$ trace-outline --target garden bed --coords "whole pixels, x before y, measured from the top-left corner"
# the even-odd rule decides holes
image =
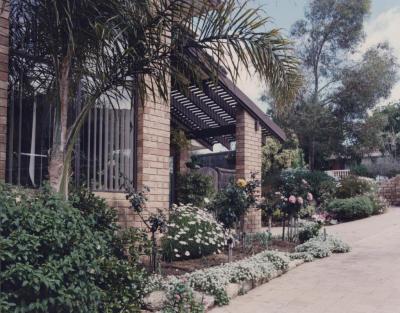
[[[161,262],[161,274],[164,276],[173,275],[178,276],[198,270],[224,264],[228,262],[228,251],[225,251],[220,254],[215,254],[196,259],[185,260],[181,261],[165,262]],[[289,252],[289,253],[294,252],[296,244],[290,242],[274,239],[270,243],[267,250],[261,245],[255,244],[250,248],[244,249],[237,247],[233,249],[232,261],[238,261],[258,253],[268,250],[272,251]]]

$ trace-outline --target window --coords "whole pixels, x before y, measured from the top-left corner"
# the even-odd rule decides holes
[[[89,112],[86,123],[83,127],[79,138],[75,146],[72,165],[73,183],[78,186],[85,185],[96,191],[119,191],[124,178],[133,180],[135,170],[134,147],[135,140],[134,133],[134,113],[130,101],[126,101],[115,107],[104,101],[100,102]],[[9,100],[7,170],[7,181],[13,184],[31,187],[39,187],[48,177],[48,164],[52,138],[52,123],[54,108],[49,97],[35,94],[30,95],[22,84],[11,89]],[[78,93],[76,100],[71,106],[70,121],[79,111],[84,97]]]

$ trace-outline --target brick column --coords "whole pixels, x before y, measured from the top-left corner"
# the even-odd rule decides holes
[[[9,6],[7,2],[3,12],[1,13],[0,18],[0,181],[5,181],[6,157],[7,133],[7,115],[8,83],[8,73],[9,51]]]
[[[240,178],[249,179],[251,175],[251,172],[256,172],[258,176],[257,178],[261,180],[261,145],[262,137],[261,128],[257,121],[247,112],[243,110],[241,110],[236,113],[236,179]],[[255,208],[250,208],[249,212],[243,218],[243,230],[246,232],[257,232],[261,230],[261,211]],[[260,195],[261,190],[258,190],[258,194]]]
[[[169,171],[170,149],[170,106],[169,99],[166,101],[160,97],[156,97],[156,102],[153,97],[149,96],[145,103],[138,108],[137,147],[137,178],[138,188],[140,189],[146,186],[150,188],[150,192],[148,196],[147,208],[152,211],[158,208],[166,210],[169,206],[169,187],[170,175]]]

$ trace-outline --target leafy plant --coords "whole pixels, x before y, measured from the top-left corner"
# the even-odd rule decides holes
[[[174,284],[172,288],[168,294],[166,306],[163,309],[162,313],[204,313],[204,306],[202,303],[198,303],[195,298],[193,292],[192,288],[187,283],[183,282],[179,282]]]
[[[355,176],[370,177],[370,174],[367,167],[365,165],[361,164],[355,164],[357,165],[353,165],[350,169],[350,173]]]
[[[52,193],[47,187],[30,194],[25,191],[16,191],[5,185],[0,185],[0,238],[2,270],[0,274],[0,283],[2,287],[2,300],[0,304],[0,310],[10,312],[80,312],[84,313],[97,312],[120,312],[123,308],[132,312],[138,312],[143,294],[142,288],[146,281],[146,273],[137,266],[135,260],[129,261],[124,253],[123,246],[118,236],[114,212],[106,207],[103,201],[88,192],[83,190],[71,195],[71,203],[62,199],[60,195]]]
[[[192,204],[198,207],[204,207],[208,199],[211,199],[214,193],[214,188],[212,178],[208,176],[202,174],[196,171],[192,171],[186,174],[182,174],[178,176],[176,192],[177,199],[177,203],[188,204]]]
[[[270,232],[258,232],[256,233],[248,233],[244,234],[243,243],[244,248],[248,253],[252,253],[255,245],[258,245],[265,249],[267,249],[270,241],[271,241],[272,236]]]
[[[224,233],[222,225],[219,224],[210,213],[191,205],[184,205],[178,206],[174,205],[171,211],[169,218],[167,232],[162,240],[162,250],[164,258],[169,261],[196,258],[214,253],[220,253],[224,245]]]
[[[298,238],[300,243],[303,243],[313,238],[318,236],[322,225],[319,223],[314,222],[302,221],[300,227],[299,233],[298,234]]]
[[[336,197],[343,199],[363,195],[373,190],[373,186],[371,182],[370,182],[365,179],[356,177],[356,176],[351,175],[346,177],[341,180],[336,192]]]
[[[225,228],[230,228],[237,227],[240,219],[247,211],[251,206],[255,206],[257,200],[256,195],[256,190],[260,185],[260,181],[256,177],[255,173],[251,173],[251,178],[247,181],[243,179],[238,179],[236,182],[231,180],[227,187],[221,191],[217,193],[213,200],[208,207],[210,211],[215,212],[218,220],[223,224]]]
[[[147,201],[147,194],[151,190],[146,186],[144,186],[143,190],[138,191],[133,187],[134,185],[133,181],[129,181],[125,176],[123,186],[126,192],[126,199],[131,203],[131,207],[134,212],[138,215],[147,229],[151,234],[151,261],[153,273],[157,270],[159,266],[158,253],[158,248],[156,234],[158,232],[162,233],[166,227],[166,217],[164,213],[161,209],[158,209],[156,213],[152,212],[145,212],[145,205]]]
[[[368,196],[357,196],[350,198],[342,199],[338,199],[334,200],[328,204],[326,208],[327,212],[335,216],[339,220],[345,221],[347,220],[351,220],[368,217],[373,214],[374,210],[373,204]]]

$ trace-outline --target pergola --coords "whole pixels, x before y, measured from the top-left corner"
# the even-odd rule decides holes
[[[282,129],[271,120],[247,95],[236,86],[228,76],[226,70],[222,67],[215,64],[215,62],[207,53],[189,49],[186,54],[190,61],[199,73],[200,83],[198,77],[195,79],[188,77],[190,72],[183,70],[183,74],[189,82],[185,87],[172,87],[171,98],[170,102],[171,108],[171,116],[172,122],[184,129],[191,139],[195,139],[210,149],[214,144],[219,143],[230,150],[230,143],[236,140],[237,111],[244,110],[255,120],[255,128],[261,127],[262,136],[272,136],[282,141],[286,141],[286,136]],[[218,68],[218,75],[215,77],[210,77],[210,67]]]
[[[171,108],[172,120],[186,131],[190,138],[197,140],[210,149],[213,144],[220,143],[228,149],[230,149],[230,143],[236,140],[236,111],[240,108],[246,110],[256,121],[255,127],[261,127],[263,136],[272,136],[282,141],[286,139],[285,133],[250,99],[224,74],[221,74],[217,83],[212,80],[204,80],[201,87],[195,84],[189,86],[188,91],[182,91],[175,89],[171,91]]]

